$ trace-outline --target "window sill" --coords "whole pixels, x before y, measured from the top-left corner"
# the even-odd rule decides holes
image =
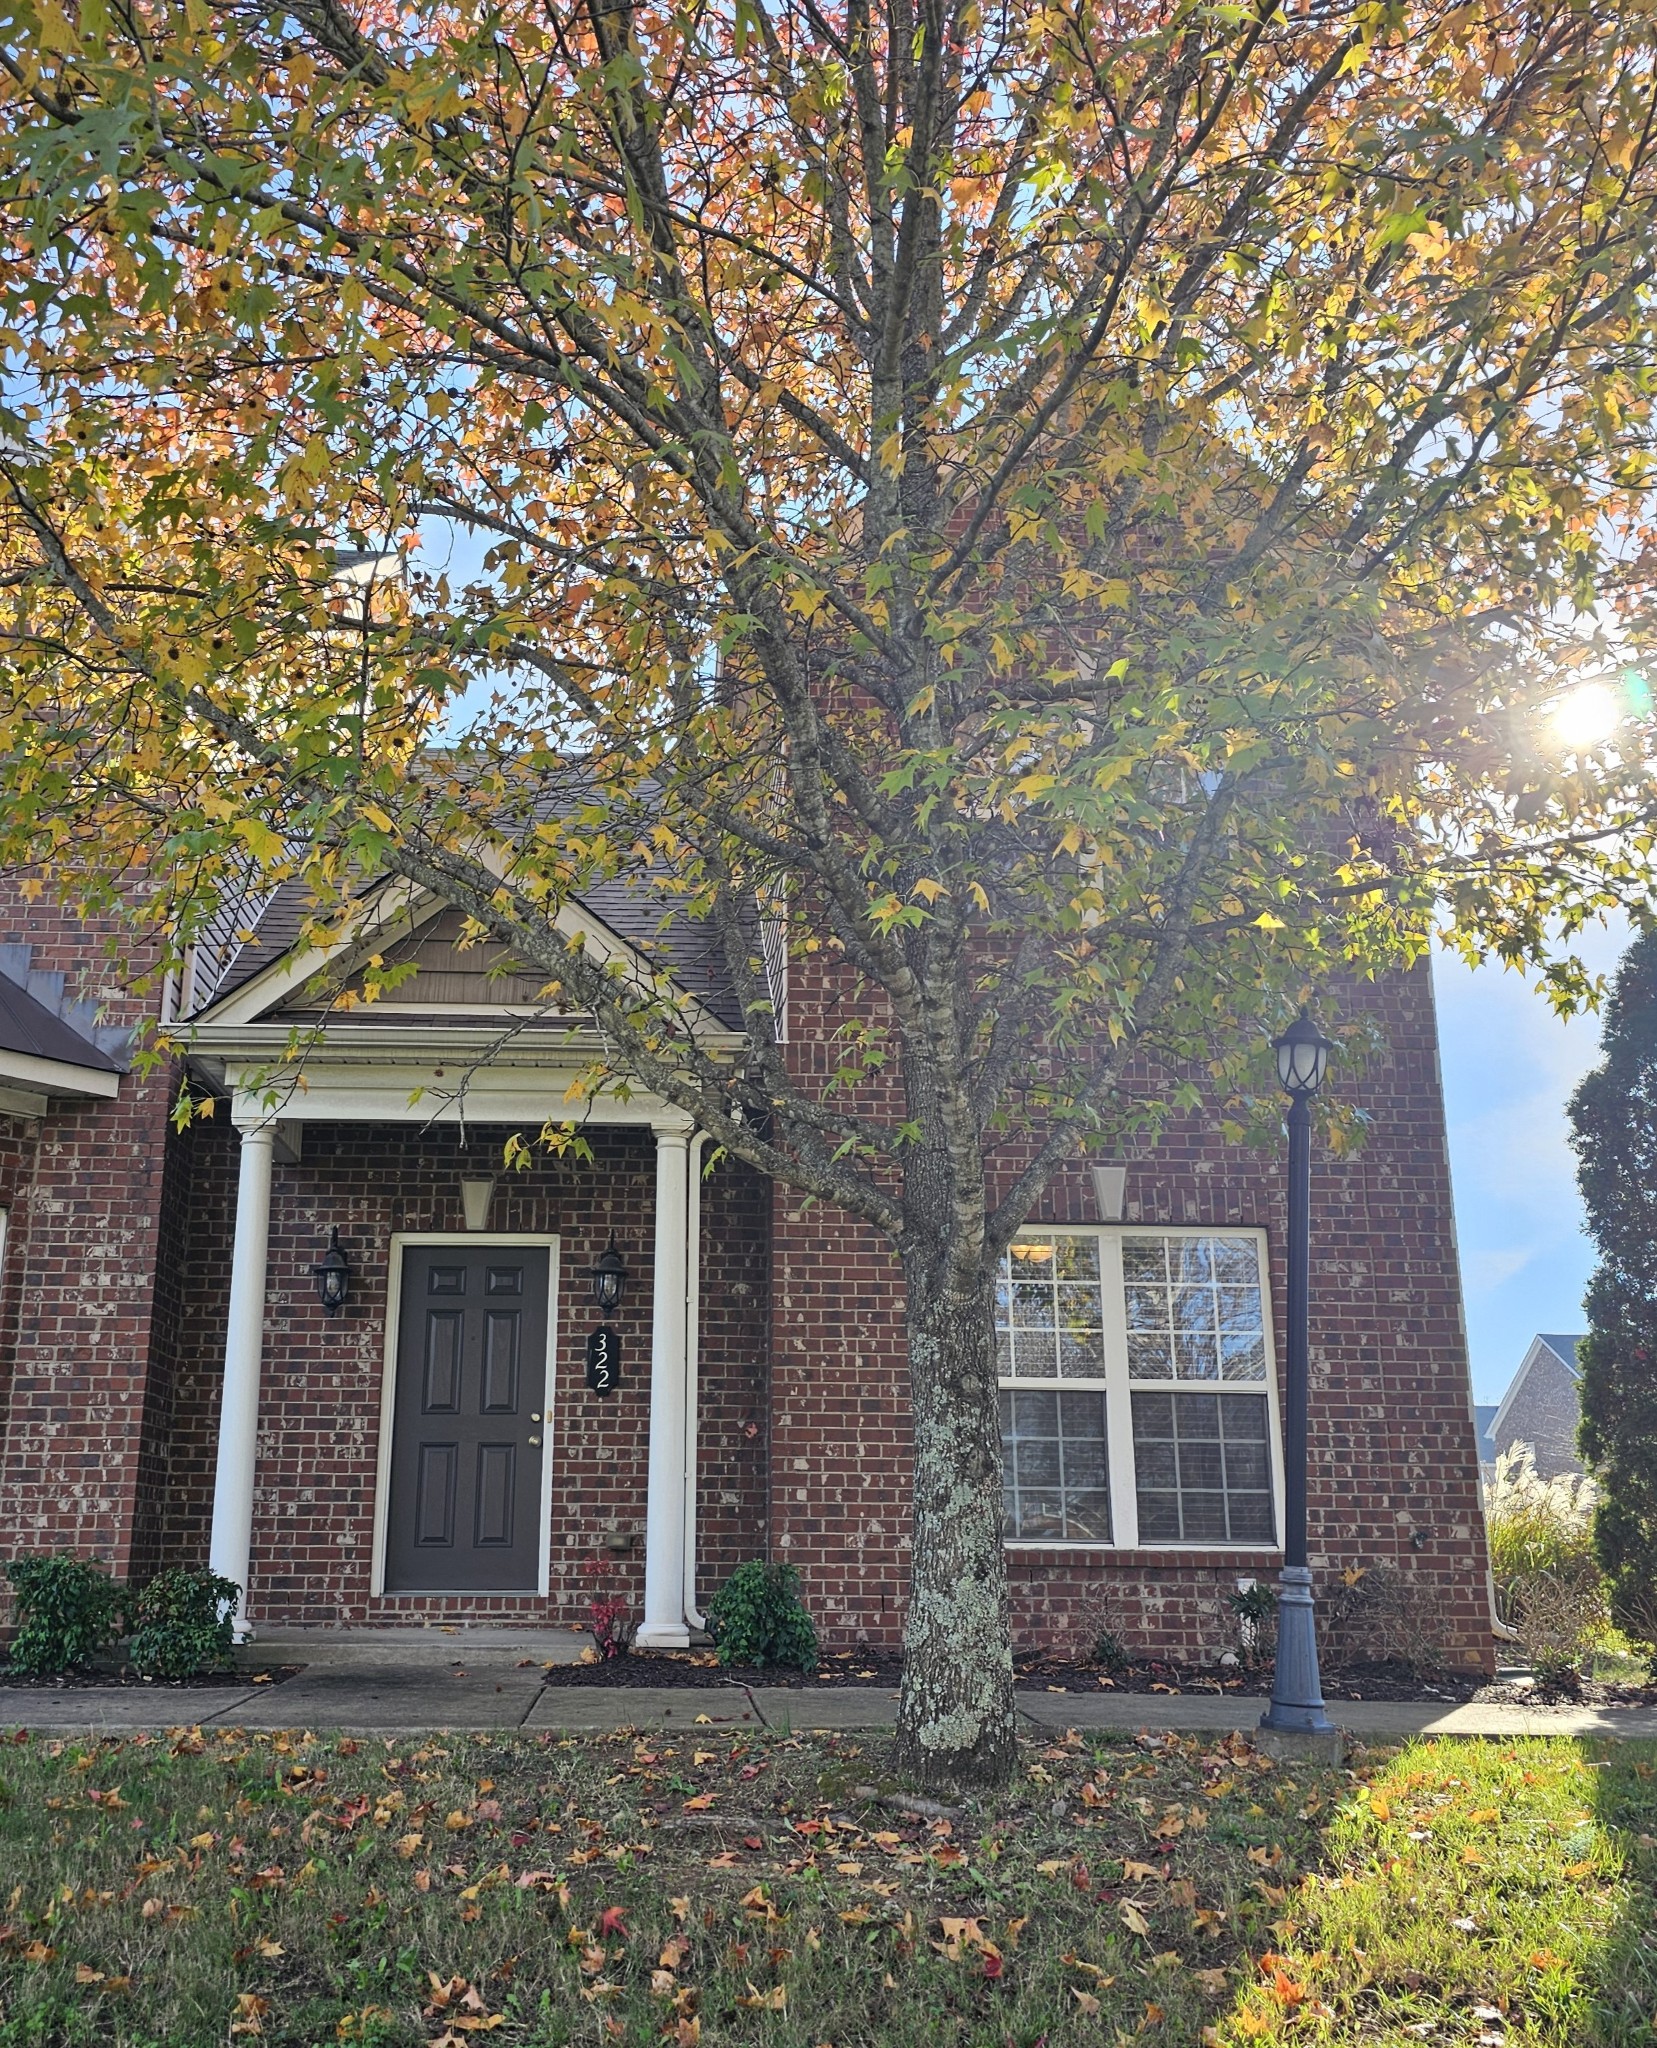
[[[1280,1547],[1191,1544],[1157,1544],[1130,1548],[1092,1541],[1048,1539],[1008,1539],[1002,1544],[1005,1553],[1024,1562],[1040,1557],[1086,1557],[1145,1565],[1201,1563],[1220,1567],[1245,1566],[1260,1569],[1279,1569],[1283,1555]]]

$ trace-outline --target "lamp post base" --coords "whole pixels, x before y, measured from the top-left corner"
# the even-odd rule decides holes
[[[1310,1568],[1303,1565],[1285,1565],[1280,1575],[1277,1626],[1277,1648],[1272,1699],[1259,1725],[1261,1730],[1280,1735],[1339,1736],[1325,1711],[1318,1665]]]

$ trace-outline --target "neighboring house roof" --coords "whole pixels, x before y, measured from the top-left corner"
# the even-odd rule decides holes
[[[1496,1462],[1497,1451],[1493,1431],[1493,1426],[1499,1410],[1499,1404],[1475,1404],[1478,1458],[1481,1464],[1492,1465]]]
[[[1577,1349],[1586,1339],[1585,1334],[1538,1334],[1532,1341],[1492,1420],[1490,1434],[1498,1449],[1505,1444],[1509,1412],[1534,1371],[1563,1371],[1573,1383],[1578,1379]]]
[[[1581,1377],[1577,1360],[1578,1347],[1585,1341],[1585,1335],[1539,1333],[1534,1342],[1547,1346],[1574,1377]]]

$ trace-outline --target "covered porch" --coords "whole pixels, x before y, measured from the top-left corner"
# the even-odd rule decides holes
[[[211,1450],[210,1566],[244,1588],[239,1634],[317,1625],[389,1628],[435,1622],[550,1625],[575,1619],[603,1580],[635,1598],[641,1647],[683,1648],[700,1625],[698,1477],[705,1213],[702,1140],[684,1115],[648,1095],[601,1096],[578,1105],[587,1159],[541,1159],[523,1174],[502,1167],[504,1138],[569,1117],[583,1063],[568,1030],[527,1029],[422,1020],[331,1022],[315,1035],[297,1074],[276,1084],[292,1027],[260,1019],[199,1025],[193,1053],[222,1095],[235,1136],[234,1201],[222,1335],[222,1381]],[[615,1333],[620,1385],[596,1392],[585,1370],[588,1337],[603,1324]],[[597,1304],[589,1269],[612,1241],[630,1275],[612,1312]],[[763,1262],[764,1247],[726,1217],[713,1260],[721,1272]],[[349,1276],[336,1314],[319,1297],[316,1271],[336,1234]],[[718,1463],[759,1433],[745,1422],[715,1451]],[[727,1549],[738,1494],[719,1489]],[[721,1439],[731,1435],[731,1392],[717,1391]],[[758,1359],[720,1359],[753,1379]]]

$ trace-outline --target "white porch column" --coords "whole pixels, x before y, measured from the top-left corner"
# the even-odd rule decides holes
[[[229,1309],[210,1546],[210,1568],[243,1588],[235,1623],[238,1640],[248,1635],[247,1612],[269,1228],[271,1172],[275,1132],[269,1124],[242,1133]]]
[[[644,1617],[635,1637],[641,1648],[682,1648],[690,1642],[684,1611],[686,1396],[686,1261],[688,1128],[657,1126],[649,1446],[645,1565]]]

